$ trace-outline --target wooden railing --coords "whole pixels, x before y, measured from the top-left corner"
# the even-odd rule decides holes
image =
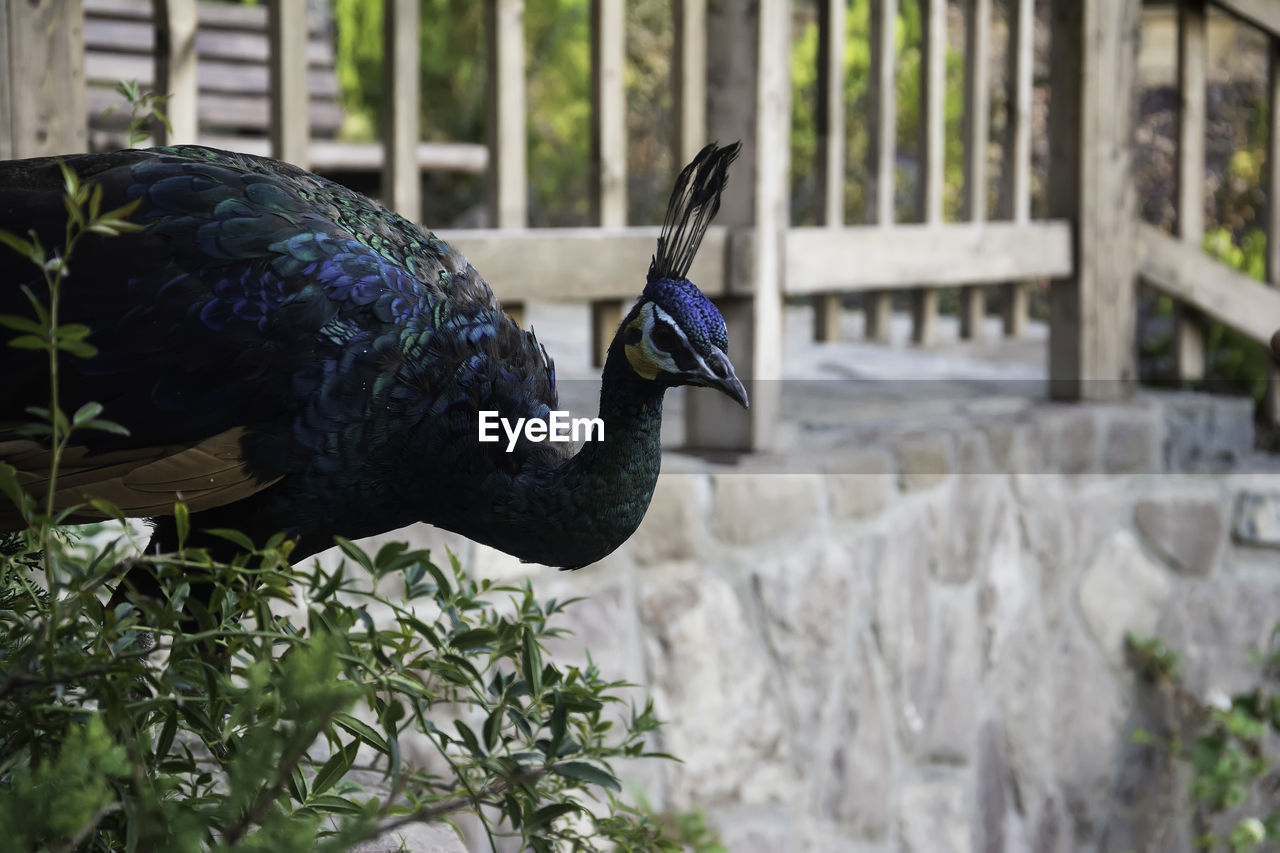
[[[1259,338],[1280,327],[1280,295],[1207,261],[1196,245],[1202,225],[1194,212],[1183,215],[1177,239],[1138,225],[1131,172],[1133,103],[1140,0],[1049,0],[1052,16],[1049,213],[1047,221],[1031,218],[1031,125],[1034,0],[1008,0],[1008,116],[997,206],[987,211],[987,173],[991,0],[961,0],[965,24],[964,200],[961,221],[945,221],[943,209],[947,0],[920,0],[923,15],[920,174],[915,221],[898,222],[895,210],[896,0],[873,1],[870,34],[871,71],[866,114],[849,117],[844,102],[845,2],[821,0],[817,122],[821,225],[795,228],[789,223],[790,5],[786,0],[676,0],[674,7],[674,144],[678,162],[685,162],[708,139],[745,143],[717,225],[711,231],[690,277],[719,302],[731,329],[732,359],[752,386],[753,408],[744,414],[714,395],[689,395],[686,435],[694,447],[761,448],[772,444],[782,343],[782,299],[789,294],[813,297],[818,338],[837,337],[841,294],[860,292],[869,339],[886,339],[893,291],[911,293],[914,340],[927,343],[935,332],[939,288],[960,286],[962,335],[980,334],[987,287],[1003,287],[1006,334],[1020,334],[1027,319],[1027,280],[1050,278],[1050,394],[1066,399],[1123,397],[1135,382],[1133,289],[1137,274],[1189,306]],[[486,0],[490,84],[488,160],[492,229],[444,232],[490,280],[515,317],[528,299],[589,300],[597,358],[643,278],[657,229],[627,223],[623,6],[611,0],[592,1],[592,229],[528,229],[523,0]],[[385,0],[387,122],[383,138],[384,199],[398,211],[418,219],[420,166],[413,156],[417,115],[418,5],[414,0]],[[302,2],[270,2],[272,118],[271,151],[282,159],[308,163],[306,28]],[[1203,1],[1183,3],[1181,212],[1200,209],[1203,123]],[[0,41],[13,57],[32,49],[12,43],[18,28],[60,22],[71,39],[81,0],[0,0]],[[870,127],[868,226],[844,224],[845,127],[852,120]],[[1272,153],[1280,151],[1277,67],[1280,5],[1270,0],[1212,0],[1271,34]],[[192,0],[154,0],[162,44],[179,46],[191,37]],[[156,80],[167,81],[179,103],[192,92],[191,51],[158,52]],[[17,115],[11,139],[22,137],[26,113],[12,99],[18,87],[0,85],[0,116]],[[0,140],[0,155],[68,149],[59,141]],[[1195,375],[1195,318],[1185,318],[1181,351],[1187,375]],[[1272,283],[1280,279],[1280,242],[1273,216],[1268,270]],[[1280,198],[1280,156],[1271,156],[1270,198]]]
[[[1177,159],[1176,236],[1171,236],[1145,223],[1138,228],[1139,273],[1143,281],[1176,299],[1175,353],[1178,376],[1186,381],[1203,379],[1206,369],[1206,318],[1216,319],[1266,346],[1280,325],[1280,170],[1280,4],[1271,0],[1180,0],[1177,21],[1177,81],[1180,107],[1177,120]],[[1205,233],[1205,152],[1207,129],[1207,19],[1212,5],[1263,31],[1268,41],[1267,113],[1269,117],[1265,185],[1269,211],[1266,223],[1266,284],[1259,283],[1208,258],[1201,249]],[[1270,376],[1270,419],[1280,424],[1280,383],[1273,369]]]

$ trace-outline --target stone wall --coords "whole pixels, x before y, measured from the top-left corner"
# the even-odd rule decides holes
[[[874,440],[728,465],[668,454],[650,513],[633,539],[602,564],[574,573],[531,572],[503,555],[447,538],[480,573],[506,578],[531,574],[541,594],[586,596],[569,614],[576,637],[554,653],[571,662],[587,647],[604,672],[645,685],[668,724],[656,746],[684,760],[641,762],[623,772],[656,806],[703,810],[732,851],[1037,851],[1189,849],[1186,817],[1173,812],[1170,769],[1154,755],[1131,746],[1129,733],[1150,714],[1122,654],[1125,631],[1160,635],[1183,653],[1191,689],[1232,691],[1253,679],[1248,653],[1265,645],[1280,608],[1280,464],[1250,454],[1247,404],[1176,395],[1117,406],[1026,405],[934,429],[880,430]]]

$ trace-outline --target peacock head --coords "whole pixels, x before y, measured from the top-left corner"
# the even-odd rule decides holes
[[[676,181],[641,298],[624,321],[620,334],[627,361],[638,376],[665,386],[698,385],[716,388],[745,407],[749,404],[747,394],[727,355],[728,337],[725,322],[715,305],[686,277],[707,228],[720,207],[720,197],[727,183],[727,168],[740,152],[740,142],[726,147],[707,145],[681,173]]]

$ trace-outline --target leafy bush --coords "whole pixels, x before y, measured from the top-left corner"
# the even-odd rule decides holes
[[[0,540],[0,835],[9,849],[290,851],[337,850],[416,821],[447,821],[464,811],[477,814],[492,844],[507,834],[532,850],[575,849],[673,850],[677,844],[662,837],[658,818],[622,804],[612,761],[649,755],[644,741],[658,726],[650,704],[632,705],[593,667],[562,667],[543,659],[543,643],[564,631],[554,624],[569,602],[538,602],[529,586],[501,586],[469,578],[452,556],[444,568],[427,552],[392,542],[372,554],[339,539],[343,559],[334,569],[289,563],[291,543],[280,536],[255,544],[236,531],[217,532],[242,550],[229,564],[193,547],[162,555],[133,556],[119,533],[104,545],[76,541],[65,526],[74,511],[27,495],[14,468],[0,463],[0,491],[19,508],[28,527]],[[48,352],[51,400],[21,432],[46,444],[55,476],[59,456],[85,430],[124,431],[91,402],[69,416],[60,406],[57,383],[59,358],[94,356],[88,328],[58,322],[58,298],[77,242],[90,232],[109,235],[136,228],[125,220],[132,207],[101,212],[101,194],[64,168],[69,216],[64,247],[52,251],[31,240],[0,232],[0,240],[42,270],[48,293],[26,291],[32,316],[0,316],[0,324],[18,333],[8,344]],[[152,572],[158,592],[110,607],[105,590],[127,567]],[[180,544],[186,542],[191,520],[181,503],[175,507]],[[115,508],[96,501],[84,510],[118,518]],[[408,745],[431,755],[416,762],[405,757]]]
[[[1257,687],[1233,696],[1199,697],[1184,687],[1179,671],[1179,655],[1158,638],[1127,637],[1128,659],[1137,672],[1160,689],[1168,703],[1169,731],[1160,737],[1142,728],[1133,732],[1136,743],[1161,746],[1175,759],[1188,764],[1192,772],[1190,790],[1193,827],[1198,849],[1240,852],[1273,848],[1280,837],[1280,812],[1269,806],[1264,789],[1271,787],[1265,779],[1274,776],[1277,757],[1267,744],[1280,730],[1280,622],[1274,630],[1272,648],[1262,661],[1261,676]]]

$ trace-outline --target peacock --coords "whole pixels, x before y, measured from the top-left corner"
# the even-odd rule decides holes
[[[728,357],[727,328],[717,308],[686,276],[741,145],[705,147],[677,178],[641,295],[626,314],[606,353],[598,408],[604,436],[577,449],[521,436],[514,444],[478,441],[479,412],[544,421],[558,405],[553,363],[541,343],[505,315],[487,283],[456,249],[368,198],[317,175],[275,160],[194,145],[0,162],[0,228],[59,246],[67,219],[60,162],[103,191],[103,210],[138,200],[130,217],[142,230],[117,236],[86,235],[71,258],[60,304],[62,322],[86,324],[96,356],[61,359],[62,409],[96,400],[129,434],[79,430],[58,474],[56,501],[62,507],[109,500],[129,516],[154,519],[153,547],[168,552],[178,545],[172,504],[184,501],[194,530],[233,528],[260,542],[281,530],[295,541],[295,559],[329,548],[337,535],[354,539],[424,521],[531,562],[572,570],[600,560],[632,535],[647,510],[660,469],[660,423],[665,390],[680,385],[711,386],[746,407],[748,396]],[[49,405],[45,354],[0,346],[0,460],[12,464],[30,494],[47,491],[49,449],[17,431],[29,407]],[[29,314],[23,287],[42,293],[43,282],[33,264],[0,245],[0,314]],[[0,531],[22,526],[15,508],[0,507]],[[200,544],[216,550],[227,543],[208,535]]]

